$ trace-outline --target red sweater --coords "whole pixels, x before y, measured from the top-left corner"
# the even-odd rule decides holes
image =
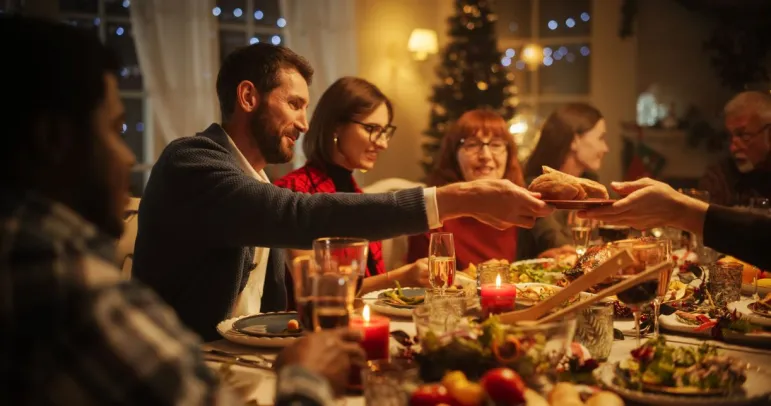
[[[505,259],[511,262],[515,260],[516,252],[517,228],[513,227],[505,230],[499,230],[471,218],[458,218],[444,221],[442,227],[430,232],[449,232],[453,233],[456,256],[456,265],[458,270],[465,270],[470,263],[478,264],[491,259]],[[429,233],[409,236],[408,263],[428,255],[430,237]]]

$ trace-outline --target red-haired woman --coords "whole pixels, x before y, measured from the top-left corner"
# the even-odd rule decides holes
[[[517,159],[517,147],[504,119],[495,112],[477,109],[464,113],[444,136],[435,171],[429,176],[429,186],[441,186],[450,183],[480,179],[507,179],[519,186],[524,184],[522,172]],[[478,264],[491,259],[503,259],[514,261],[516,253],[517,227],[513,227],[506,230],[499,230],[471,218],[458,218],[445,221],[440,229],[430,231],[452,232],[454,236],[457,269],[461,270],[467,268],[470,263]],[[429,238],[428,234],[409,237],[408,262],[426,256],[428,252]]]

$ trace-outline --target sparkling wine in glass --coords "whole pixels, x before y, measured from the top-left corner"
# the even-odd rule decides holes
[[[571,211],[568,216],[568,223],[571,228],[573,243],[576,253],[579,257],[585,254],[588,247],[592,232],[593,229],[591,220],[578,217],[576,211]]]
[[[455,275],[456,267],[455,251],[453,237],[453,233],[432,233],[430,236],[430,242],[428,259],[429,261],[429,280],[432,287],[439,290],[442,294],[445,289],[453,285]]]

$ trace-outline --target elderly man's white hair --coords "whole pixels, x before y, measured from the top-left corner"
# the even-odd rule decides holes
[[[759,118],[764,122],[771,123],[771,94],[767,92],[755,91],[746,91],[740,93],[735,96],[725,105],[724,112],[725,117],[734,117],[740,115],[744,115],[755,116]]]

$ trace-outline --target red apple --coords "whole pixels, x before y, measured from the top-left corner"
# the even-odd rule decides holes
[[[491,400],[500,405],[516,405],[524,402],[524,394],[526,387],[520,376],[514,371],[508,368],[497,368],[489,371],[483,376],[480,383]]]
[[[453,405],[457,404],[443,384],[427,384],[419,386],[410,398],[410,406],[437,406],[441,404]]]

